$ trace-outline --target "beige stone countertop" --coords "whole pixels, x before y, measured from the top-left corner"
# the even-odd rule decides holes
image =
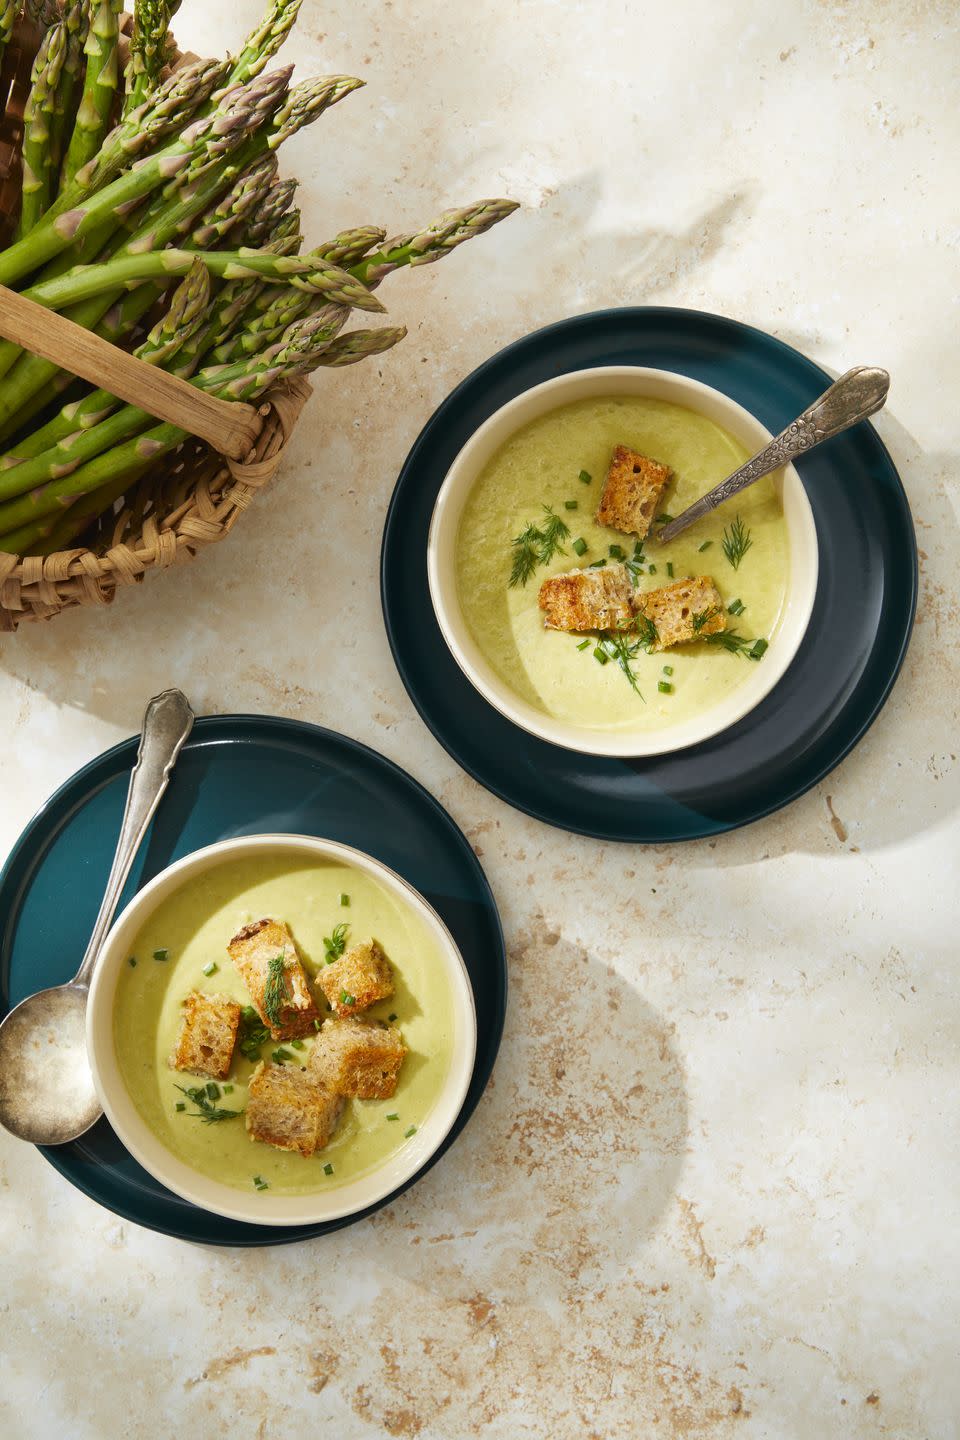
[[[957,500],[960,279],[956,183],[960,14],[952,0],[630,5],[624,0],[307,0],[289,54],[302,74],[356,72],[369,86],[288,146],[309,240],[370,220],[403,231],[449,204],[504,193],[524,203],[517,217],[440,265],[393,277],[382,293],[410,337],[388,357],[320,379],[280,479],[219,549],[122,597],[110,613],[76,612],[1,640],[0,853],[52,789],[92,756],[137,728],[146,696],[177,683],[201,711],[259,711],[329,724],[382,751],[435,793],[475,844],[503,912],[512,983],[504,1042],[493,1080],[464,1136],[422,1183],[371,1220],[321,1241],[247,1252],[192,1247],[119,1220],[75,1191],[31,1147],[0,1136],[3,1369],[0,1412],[18,1437],[367,1437],[724,1440],[949,1440],[960,1435],[957,891],[958,822]],[[595,307],[648,303],[703,307],[762,326],[836,373],[857,362],[887,366],[894,386],[877,427],[899,466],[916,515],[923,584],[916,633],[897,689],[866,739],[822,785],[773,818],[709,843],[639,848],[572,838],[519,815],[464,776],[419,721],[394,669],[381,623],[376,565],[384,511],[406,450],[437,403],[481,360],[534,327]],[[236,45],[258,15],[260,0],[186,0],[175,24],[181,43],[203,54]]]

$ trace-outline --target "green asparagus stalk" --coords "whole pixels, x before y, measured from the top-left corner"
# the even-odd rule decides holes
[[[167,422],[156,426],[145,433],[116,444],[131,422],[126,413],[136,407],[127,407],[84,436],[88,442],[94,435],[102,446],[100,454],[65,475],[51,472],[47,483],[0,505],[0,550],[22,554],[37,538],[36,523],[78,497],[99,488],[176,448],[188,437],[187,432]],[[323,324],[307,319],[292,327],[282,341],[263,354],[231,367],[216,367],[210,372],[202,372],[191,381],[210,393],[229,400],[253,400],[280,379],[314,369],[328,342]]]
[[[64,9],[63,18],[66,31],[66,46],[62,71],[56,98],[54,118],[51,127],[51,154],[55,162],[57,175],[61,174],[60,167],[75,119],[77,88],[81,84],[84,67],[84,48],[88,34],[90,17],[87,0],[69,0]]]
[[[0,63],[2,63],[3,55],[9,40],[19,12],[19,5],[18,0],[0,0]]]
[[[40,29],[45,32],[60,19],[60,10],[58,0],[25,0],[24,7],[27,17]]]
[[[0,498],[8,498],[28,488],[42,472],[30,469],[29,462],[36,457],[49,457],[57,450],[65,463],[76,454],[76,442],[83,432],[91,430],[122,404],[106,390],[98,389],[63,407],[57,416],[25,439],[20,446],[0,459]],[[172,296],[169,307],[134,354],[145,362],[165,368],[202,329],[208,313],[210,300],[209,271],[198,259]]]
[[[78,171],[97,155],[110,128],[110,117],[118,82],[118,60],[119,18],[123,0],[93,0],[95,8],[84,48],[86,59],[83,90],[70,143],[64,161],[61,180],[62,187],[69,187]]]
[[[335,338],[318,358],[317,365],[326,368],[338,368],[354,364],[372,356],[386,351],[401,341],[407,334],[406,326],[396,327],[382,327],[375,329],[357,330]]]
[[[149,412],[130,405],[123,408],[124,426],[110,429],[103,422],[116,402],[109,392],[100,390],[87,397],[77,408],[86,422],[53,445],[18,463],[7,456],[0,472],[0,501],[7,501],[52,478],[67,475],[122,436],[136,433],[151,423]],[[203,264],[197,261],[175,294],[168,310],[136,353],[148,363],[166,367],[202,324],[209,304],[209,276]],[[93,421],[99,410],[100,421]]]
[[[172,9],[166,0],[136,0],[129,58],[125,73],[125,96],[123,110],[124,117],[144,103],[158,87],[168,48],[168,32]]]
[[[380,251],[372,253],[350,269],[355,276],[371,286],[377,285],[388,274],[403,265],[416,266],[435,262],[463,243],[483,233],[518,209],[517,202],[495,199],[481,201],[473,205],[446,211],[437,220],[420,232],[396,238],[386,243]]]
[[[33,539],[28,538],[23,550],[34,555],[45,556],[71,548],[74,541],[97,519],[107,513],[140,476],[132,472],[116,478],[110,483],[79,498],[60,515],[55,514],[35,523],[32,528]],[[148,470],[150,465],[143,465],[140,475]]]
[[[242,49],[232,62],[228,84],[244,83],[259,74],[285,41],[297,18],[303,0],[270,0],[266,13],[259,24],[247,38]]]
[[[248,243],[252,248],[258,248],[272,236],[276,226],[290,211],[298,184],[294,179],[279,180],[264,200],[264,203],[249,232]]]
[[[24,130],[22,146],[22,204],[17,236],[24,236],[33,230],[50,206],[53,197],[55,165],[53,126],[59,82],[67,48],[67,29],[62,20],[50,28],[42,40],[33,64],[30,90],[24,109]]]

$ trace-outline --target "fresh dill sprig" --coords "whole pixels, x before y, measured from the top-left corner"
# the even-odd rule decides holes
[[[744,525],[738,514],[734,520],[729,530],[725,528],[723,533],[722,548],[727,559],[733,568],[737,570],[747,551],[753,543],[749,531]]]
[[[330,965],[344,953],[346,946],[346,938],[349,927],[347,922],[342,922],[333,929],[331,936],[323,938],[326,963]]]
[[[570,536],[569,526],[553,511],[551,506],[543,504],[542,508],[546,517],[540,530],[541,540],[538,556],[540,564],[545,565],[557,554],[566,554],[562,542]]]
[[[624,632],[620,630],[610,636],[608,643],[612,650],[611,658],[615,660],[620,669],[637,695],[645,702],[644,697],[639,687],[637,677],[632,667],[631,662],[643,646],[640,641],[629,642]]]
[[[285,948],[278,955],[271,958],[268,967],[268,973],[264,989],[263,1006],[267,1018],[274,1027],[281,1023],[280,1015],[281,1007],[290,997],[286,973]]]
[[[755,638],[743,637],[735,630],[726,630],[704,637],[707,643],[721,646],[730,652],[756,661],[760,660],[768,647],[768,641],[763,638]]]
[[[720,607],[714,607],[700,612],[695,613],[691,618],[691,623],[695,636],[701,636],[703,630],[707,623],[721,613]],[[713,638],[708,636],[702,638]]]
[[[658,642],[658,632],[654,621],[643,613],[638,613],[630,624],[637,635],[639,646],[649,653]]]
[[[546,518],[540,526],[529,523],[511,542],[514,551],[509,584],[511,588],[526,585],[538,565],[546,565],[555,555],[567,553],[562,542],[570,537],[570,529],[561,517],[556,514],[551,506],[545,504],[541,507]]]
[[[205,1124],[210,1124],[236,1118],[243,1114],[243,1110],[235,1110],[216,1106],[208,1095],[204,1087],[182,1087],[178,1085],[175,1087],[197,1106],[197,1113],[190,1115],[190,1118],[198,1118]]]
[[[543,532],[532,524],[528,524],[522,532],[511,541],[514,552],[509,583],[510,587],[525,586],[538,564],[540,549],[544,539]]]

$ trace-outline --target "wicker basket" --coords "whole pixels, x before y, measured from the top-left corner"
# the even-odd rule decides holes
[[[139,583],[151,568],[168,568],[193,557],[200,548],[223,539],[262,486],[274,476],[283,449],[311,388],[303,381],[288,382],[271,388],[257,407],[214,399],[92,336],[69,321],[8,292],[0,293],[0,333],[17,343],[43,335],[59,365],[197,436],[157,463],[113,512],[96,523],[84,546],[41,557],[17,557],[0,551],[0,631],[13,630],[22,619],[47,619],[74,605],[109,605],[119,586]],[[0,130],[0,242],[7,244],[19,211],[22,117],[40,34],[27,21],[19,20],[6,50],[0,75],[0,97],[7,101]]]

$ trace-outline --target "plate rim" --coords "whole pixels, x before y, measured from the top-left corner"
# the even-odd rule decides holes
[[[442,420],[467,388],[480,381],[486,372],[533,341],[542,341],[552,334],[613,319],[676,319],[728,326],[782,352],[792,360],[801,362],[812,378],[829,386],[836,379],[801,351],[759,327],[716,312],[681,306],[612,306],[573,315],[529,331],[488,356],[456,385],[432,412],[412,444],[397,475],[383,525],[380,554],[381,611],[392,658],[407,695],[425,726],[454,762],[479,785],[512,808],[552,828],[610,843],[643,845],[690,843],[734,832],[786,808],[821,783],[860,743],[882,711],[902,670],[913,633],[919,594],[919,561],[914,520],[906,490],[888,448],[870,420],[865,421],[898,486],[909,525],[908,541],[910,601],[905,614],[905,628],[895,659],[853,736],[823,765],[768,806],[760,806],[743,818],[666,837],[639,839],[585,824],[569,817],[562,823],[546,815],[538,805],[514,798],[500,785],[481,777],[430,720],[408,680],[408,670],[400,655],[398,636],[387,600],[388,546],[403,485],[427,443],[435,424]],[[540,739],[538,743],[572,756],[579,753]],[[519,735],[527,733],[502,716]],[[658,758],[669,764],[671,754]],[[473,690],[485,705],[490,703]]]
[[[371,758],[416,791],[438,818],[453,830],[471,864],[498,943],[501,996],[489,1035],[491,1043],[489,1066],[472,1105],[468,1094],[454,1121],[455,1127],[469,1104],[470,1108],[462,1124],[405,1183],[365,1209],[330,1221],[287,1226],[260,1225],[230,1220],[224,1224],[243,1225],[251,1234],[223,1239],[186,1235],[166,1224],[147,1219],[98,1195],[87,1182],[85,1166],[76,1175],[68,1171],[57,1146],[32,1146],[66,1181],[103,1209],[143,1228],[185,1243],[224,1248],[262,1248],[319,1238],[370,1217],[411,1189],[448,1153],[469,1124],[489,1084],[502,1043],[509,992],[509,966],[502,918],[486,872],[457,821],[421,782],[393,760],[353,737],[314,722],[251,712],[198,715],[184,749],[206,730],[235,725],[254,730],[278,728],[297,734],[318,732],[325,740],[344,744],[349,750]],[[0,896],[13,883],[12,902],[8,915],[18,913],[24,884],[31,874],[27,858],[33,833],[59,805],[68,804],[67,817],[75,809],[70,792],[100,767],[113,765],[123,751],[140,743],[135,733],[106,748],[74,771],[52,792],[25,823],[0,870]],[[207,743],[246,744],[248,736],[214,737]],[[470,1080],[483,1070],[478,1048]],[[216,1219],[222,1218],[202,1207],[191,1206]],[[4,922],[4,943],[11,922]],[[169,1192],[180,1204],[190,1203]]]

